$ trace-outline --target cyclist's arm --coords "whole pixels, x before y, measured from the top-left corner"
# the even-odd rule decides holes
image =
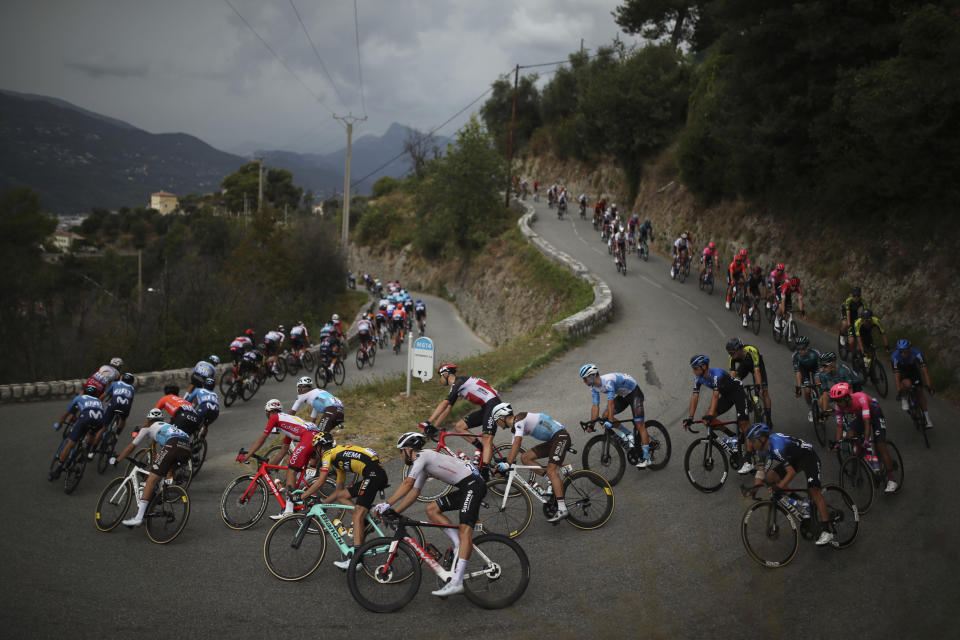
[[[121,453],[117,455],[116,460],[117,462],[125,458],[132,453],[136,446],[136,442],[131,442],[125,447]]]
[[[612,422],[614,418],[615,414],[615,403],[613,398],[609,398],[607,404],[607,408],[604,414],[607,420]]]
[[[323,487],[329,473],[329,468],[323,469],[317,475],[306,490],[302,494],[301,499],[305,499],[310,496],[315,494],[321,487]],[[321,501],[326,503],[331,501],[328,497]],[[331,494],[330,499],[335,495]]]
[[[717,416],[716,411],[718,407],[720,394],[719,389],[714,390],[709,409],[707,413],[712,416]]]
[[[692,420],[696,410],[699,398],[699,390],[694,390],[692,394],[691,399],[689,405],[689,410],[688,415]]]
[[[435,426],[439,427],[446,419],[448,417],[451,410],[451,403],[445,399],[439,404],[431,415],[428,421]]]
[[[402,512],[415,502],[421,491],[414,486],[415,480],[413,477],[407,476],[391,497],[387,501],[391,506],[392,509],[398,513]]]
[[[259,450],[263,445],[268,437],[268,433],[261,433],[258,438],[254,443],[249,449],[247,454],[243,458],[244,461],[250,458],[251,454]],[[275,464],[280,461],[275,455],[275,460],[270,463]],[[281,451],[278,455],[282,457],[283,452]]]
[[[522,436],[517,435],[513,437],[512,445],[510,451],[507,456],[506,462],[509,464],[513,464],[521,447]]]

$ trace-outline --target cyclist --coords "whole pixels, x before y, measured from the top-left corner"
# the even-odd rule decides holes
[[[486,464],[490,461],[493,451],[492,441],[497,429],[496,423],[491,416],[493,408],[502,402],[498,393],[488,382],[479,377],[456,376],[457,365],[453,363],[443,363],[437,369],[440,385],[450,385],[450,390],[446,398],[438,404],[428,420],[420,425],[428,435],[435,433],[437,427],[443,424],[458,398],[464,398],[479,408],[458,421],[454,428],[457,433],[470,433],[469,429],[481,427],[480,441],[474,440],[474,444],[481,450],[481,472],[484,476],[488,475]]]
[[[741,261],[744,266],[746,271],[749,272],[751,271],[751,264],[749,260],[748,253],[747,249],[741,249],[737,254],[741,259]]]
[[[185,400],[193,404],[200,418],[201,427],[200,431],[203,436],[207,435],[209,426],[218,418],[220,410],[220,405],[219,398],[215,391],[215,380],[211,377],[205,380],[203,386],[195,389],[186,395]]]
[[[792,364],[795,376],[795,397],[800,397],[802,390],[806,404],[810,407],[810,384],[814,384],[816,374],[820,367],[820,359],[821,353],[816,349],[811,347],[809,338],[805,336],[799,336],[795,343],[796,347],[792,356]],[[807,421],[813,423],[812,407],[808,412]]]
[[[894,493],[898,486],[894,478],[894,467],[885,442],[886,438],[885,418],[877,400],[863,392],[852,392],[849,384],[840,382],[831,388],[829,394],[834,403],[837,423],[836,434],[837,442],[841,441],[844,427],[867,440],[871,434],[866,434],[866,425],[869,424],[873,442],[878,456],[882,459],[888,473],[885,493]]]
[[[562,482],[559,474],[566,452],[570,447],[571,438],[565,427],[545,413],[532,413],[522,412],[515,414],[510,403],[500,403],[494,409],[492,414],[499,427],[507,428],[513,431],[513,443],[505,461],[498,462],[498,471],[503,472],[508,471],[520,450],[523,436],[531,436],[541,441],[539,445],[521,454],[521,465],[533,465],[538,458],[548,458],[546,469],[533,471],[539,475],[545,474],[549,480],[548,493],[552,491],[557,500],[557,511],[547,522],[555,522],[568,517],[569,513],[564,500]]]
[[[365,313],[357,323],[357,334],[360,345],[362,356],[365,360],[372,339],[373,325]]]
[[[242,379],[247,375],[257,375],[262,367],[263,359],[263,355],[259,350],[255,349],[251,345],[250,349],[243,353],[238,369],[238,376]]]
[[[205,380],[209,378],[215,378],[216,372],[216,368],[221,362],[219,357],[215,355],[210,355],[208,359],[197,362],[191,374],[191,383],[187,390],[188,395],[196,389],[203,388]]]
[[[644,395],[633,377],[624,373],[611,373],[600,375],[596,364],[588,363],[579,368],[579,376],[590,389],[592,395],[591,420],[604,419],[604,427],[610,429],[615,415],[630,406],[635,429],[628,429],[621,423],[618,427],[619,436],[629,450],[635,448],[634,430],[640,434],[642,450],[642,458],[635,466],[640,469],[646,468],[651,464],[649,446],[649,438],[645,425],[644,409],[643,405]],[[607,401],[605,409],[600,411],[600,392],[605,392]]]
[[[59,421],[54,424],[54,429],[58,431],[68,414],[73,414],[76,418],[64,444],[58,455],[59,462],[56,468],[48,474],[51,481],[57,478],[62,474],[64,464],[67,460],[70,452],[81,438],[86,436],[88,444],[93,444],[92,435],[98,432],[103,425],[104,409],[99,397],[98,389],[92,385],[87,385],[84,389],[84,393],[75,397],[62,414]]]
[[[237,337],[230,343],[229,348],[235,365],[239,364],[244,354],[253,348],[253,343],[251,338],[248,334],[252,334],[253,330],[249,329],[246,334]]]
[[[587,204],[587,197],[585,193],[581,193],[578,198],[578,200],[580,207],[580,214],[584,218]]]
[[[861,290],[861,286],[851,288],[849,296],[844,301],[841,306],[841,315],[840,340],[841,345],[845,345],[848,337],[852,332],[852,328],[855,322],[859,318],[861,310],[866,306],[862,299]]]
[[[680,235],[673,244],[673,260],[670,272],[672,278],[675,276],[677,268],[681,266],[681,261],[689,259],[689,253],[693,246],[688,234],[685,230]]]
[[[778,263],[774,269],[769,274],[769,298],[767,302],[767,308],[775,308],[779,306],[781,289],[788,277],[786,273],[784,263]]]
[[[330,325],[331,323],[335,330],[335,337],[339,343],[345,338],[345,334],[343,330],[342,324],[339,314],[333,313],[331,318]]]
[[[756,347],[751,345],[745,345],[737,336],[729,340],[726,345],[726,350],[730,357],[730,373],[734,378],[743,381],[747,376],[752,374],[755,384],[759,385],[761,390],[760,394],[763,399],[765,423],[772,426],[771,405],[771,400],[768,390],[768,379],[763,358]]]
[[[796,294],[798,309],[803,316],[805,314],[802,295],[802,290],[799,277],[793,276],[783,282],[780,288],[779,303],[776,316],[774,320],[774,325],[776,329],[780,330],[781,320],[784,313],[792,310],[793,294]]]
[[[302,356],[305,351],[310,344],[308,332],[303,321],[299,319],[296,324],[290,328],[290,340],[294,353],[298,358]]]
[[[291,408],[291,413],[296,415],[301,406],[308,406],[312,409],[310,421],[314,423],[319,415],[321,419],[317,428],[326,433],[330,433],[337,428],[341,428],[344,417],[343,404],[341,400],[329,392],[315,387],[312,379],[308,376],[303,376],[297,380],[297,391],[298,395]]]
[[[285,330],[283,325],[278,325],[276,329],[267,332],[264,337],[263,348],[267,360],[271,362],[271,366],[275,366],[275,361],[279,354],[283,342],[285,338]]]
[[[93,438],[93,445],[99,444],[104,432],[115,416],[119,419],[117,431],[118,436],[123,432],[126,420],[130,413],[135,392],[134,384],[135,378],[131,373],[124,373],[119,380],[109,384],[103,396],[108,399],[102,425],[96,432]],[[95,452],[91,449],[88,453],[88,459],[92,459]]]
[[[704,422],[709,423],[732,407],[736,407],[736,418],[738,426],[738,446],[745,451],[744,462],[737,473],[745,474],[756,469],[750,458],[751,447],[749,442],[743,447],[744,439],[749,427],[749,417],[747,412],[746,397],[741,381],[719,368],[711,368],[709,358],[701,353],[691,357],[690,364],[695,377],[693,390],[689,406],[689,417],[683,420],[682,424],[685,431],[692,423],[699,399],[700,389],[704,385],[713,390],[713,394],[708,411],[703,417]]]
[[[876,327],[880,332],[886,351],[890,351],[889,343],[888,339],[879,319],[869,309],[862,309],[859,317],[854,324],[854,334],[857,340],[857,345],[862,355],[866,358],[872,358],[876,350],[876,345],[873,344],[873,328]]]
[[[144,425],[134,436],[132,442],[115,458],[110,458],[110,463],[114,464],[130,455],[137,447],[152,439],[162,448],[153,458],[148,468],[150,473],[145,483],[136,515],[122,522],[125,526],[132,527],[141,525],[151,498],[158,483],[162,477],[166,476],[173,466],[178,463],[185,463],[191,458],[191,449],[188,434],[175,426],[163,421],[163,412],[155,408],[148,412]]]
[[[277,399],[269,399],[264,407],[267,418],[267,425],[246,454],[238,454],[236,460],[242,463],[262,447],[269,435],[276,429],[283,434],[283,446],[269,463],[276,466],[283,459],[292,441],[296,440],[297,444],[290,456],[287,466],[284,490],[288,498],[285,502],[285,507],[282,513],[270,516],[274,519],[280,519],[293,513],[294,503],[292,499],[292,492],[295,487],[296,474],[304,469],[314,454],[313,437],[320,432],[315,425],[291,414],[284,413],[281,402]]]
[[[923,392],[924,384],[929,394],[934,394],[929,372],[922,354],[917,348],[913,347],[908,339],[899,339],[896,344],[896,349],[891,357],[895,385],[898,397],[901,401],[901,408],[906,412],[909,408],[906,393],[910,387],[915,387],[917,399],[926,421],[926,428],[932,428],[933,424],[929,415],[927,401]]]
[[[711,241],[703,250],[700,257],[701,266],[698,280],[703,281],[707,269],[716,265],[719,259],[718,253],[715,242]]]
[[[473,528],[477,521],[481,502],[487,491],[486,485],[473,464],[462,462],[433,450],[424,450],[425,436],[415,432],[406,432],[398,438],[397,446],[402,452],[403,462],[409,466],[408,475],[390,498],[374,507],[374,512],[381,514],[390,509],[400,513],[414,503],[428,476],[457,487],[456,491],[446,495],[427,505],[426,510],[427,516],[431,521],[452,524],[442,512],[459,510],[459,526],[457,530],[443,529],[454,545],[451,559],[456,558],[455,575],[447,584],[431,593],[441,597],[463,593],[463,578],[468,560],[472,551]]]
[[[412,328],[414,305],[413,299],[406,293],[403,303],[405,318],[406,332],[411,332]]]
[[[734,258],[728,267],[728,285],[725,303],[725,308],[729,310],[732,292],[734,287],[743,283],[746,275],[745,266],[742,255],[738,254]]]
[[[839,382],[847,382],[853,391],[861,391],[863,379],[844,363],[838,361],[837,355],[833,352],[823,352],[820,357],[820,368],[816,375],[815,380],[825,392],[820,394],[819,401],[822,418],[825,422],[829,407],[829,389]]]
[[[327,378],[332,379],[334,366],[337,360],[336,343],[332,335],[327,335],[322,337],[318,346],[318,353],[319,367],[325,367],[327,371]]]
[[[615,263],[619,265],[625,265],[626,247],[626,235],[621,224],[613,237],[613,241],[615,254]]]
[[[354,550],[363,544],[365,531],[364,520],[374,501],[376,494],[388,486],[387,474],[381,465],[377,452],[371,449],[352,445],[337,445],[331,435],[324,431],[313,434],[312,445],[321,457],[321,466],[316,478],[300,498],[305,501],[323,486],[331,470],[336,473],[336,489],[322,502],[327,503],[335,502],[355,506],[352,512],[352,525]],[[353,550],[343,559],[332,563],[338,568],[344,570],[348,569]],[[348,471],[359,475],[357,481],[349,487],[344,486]]]
[[[637,230],[638,237],[637,244],[645,243],[649,240],[652,241],[653,237],[653,230],[651,222],[648,218],[646,221],[639,226]]]
[[[425,304],[421,299],[417,299],[414,307],[414,311],[418,325],[419,332],[422,334],[425,329],[425,324],[427,313]]]
[[[748,441],[754,443],[754,449],[767,458],[763,468],[757,471],[754,485],[755,489],[763,486],[763,481],[775,483],[775,492],[786,490],[791,480],[801,471],[805,474],[810,498],[817,509],[821,522],[828,523],[814,544],[821,546],[832,543],[835,537],[834,524],[830,522],[827,506],[822,494],[820,476],[821,462],[812,445],[800,439],[780,433],[771,433],[771,427],[762,423],[754,423],[747,435]]]
[[[404,332],[406,324],[406,313],[402,304],[397,304],[391,316],[392,326],[392,331],[394,338],[394,343],[396,346],[398,339],[401,345],[404,338]]]
[[[121,374],[120,370],[124,367],[124,363],[122,359],[118,357],[113,357],[109,363],[102,366],[88,378],[84,384],[84,388],[93,386],[95,388],[97,397],[102,399],[107,386],[119,379]]]
[[[201,425],[201,419],[192,404],[179,396],[179,387],[175,385],[165,385],[163,395],[154,408],[165,410],[171,417],[170,423],[191,436],[198,431]],[[143,426],[147,426],[146,421]]]
[[[745,292],[742,316],[742,326],[747,328],[749,313],[752,309],[756,308],[760,301],[767,297],[766,285],[762,270],[760,266],[754,266],[750,271],[745,284]],[[758,307],[756,312],[759,313]]]

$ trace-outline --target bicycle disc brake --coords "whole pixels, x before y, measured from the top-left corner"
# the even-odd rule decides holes
[[[543,504],[542,507],[543,512],[546,518],[550,518],[554,516],[558,509],[557,505],[557,501],[555,497],[551,496],[546,503]]]

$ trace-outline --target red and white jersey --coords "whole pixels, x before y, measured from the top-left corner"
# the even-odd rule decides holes
[[[237,336],[230,344],[230,349],[233,350],[238,349],[236,350],[242,349],[248,346],[252,346],[252,342],[250,338],[246,336]]]
[[[476,405],[482,406],[492,400],[499,400],[499,393],[494,389],[483,379],[476,377],[456,377],[446,400],[452,405],[461,397]]]
[[[118,369],[109,364],[105,364],[98,369],[91,377],[103,382],[105,386],[109,386],[113,382],[120,378],[120,373]]]
[[[357,329],[358,333],[364,333],[364,332],[368,333],[372,331],[372,326],[368,319],[361,319],[357,324]]]
[[[271,415],[264,430],[265,435],[271,433],[275,427],[284,434],[284,443],[287,444],[294,439],[299,441],[304,437],[312,439],[313,435],[318,432],[318,428],[312,423],[306,421],[294,415],[280,412]]]
[[[432,477],[448,484],[455,485],[472,474],[472,470],[456,457],[439,453],[434,450],[426,449],[421,451],[415,460],[408,473],[408,477],[414,478],[414,485],[415,489],[421,489],[428,478]]]
[[[282,344],[285,337],[283,333],[274,330],[267,332],[264,338],[266,342],[267,341],[273,342],[277,344]]]
[[[797,286],[796,288],[792,287],[789,280],[786,280],[782,285],[780,289],[781,297],[784,298],[792,294],[792,293],[796,293],[798,297],[802,297],[802,286]]]

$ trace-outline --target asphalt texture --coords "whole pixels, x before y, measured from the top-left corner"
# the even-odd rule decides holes
[[[726,339],[737,334],[763,352],[770,379],[776,430],[813,440],[804,403],[794,398],[789,350],[773,342],[767,324],[755,339],[724,306],[719,290],[710,296],[698,290],[695,277],[684,284],[669,279],[667,260],[654,254],[646,264],[630,255],[627,276],[621,276],[589,221],[563,219],[540,203],[535,231],[609,282],[615,298],[615,316],[606,328],[532,377],[502,392],[518,411],[543,411],[567,425],[579,450],[588,438],[577,424],[589,416],[590,394],[576,374],[583,362],[597,362],[602,373],[620,371],[632,374],[643,388],[647,416],[666,424],[672,439],[672,457],[663,471],[630,469],[615,488],[616,510],[608,524],[593,532],[547,523],[535,504],[533,524],[518,540],[532,563],[529,589],[513,607],[496,611],[480,610],[460,595],[443,601],[428,594],[436,580],[426,572],[416,599],[394,614],[371,614],[352,601],[343,574],[330,564],[339,557],[329,544],[322,566],[304,582],[280,583],[265,569],[261,546],[272,521],[265,519],[248,531],[230,531],[219,518],[219,496],[230,479],[254,469],[233,462],[237,450],[250,444],[264,423],[263,401],[275,395],[288,402],[294,397],[292,382],[270,383],[249,402],[226,409],[211,430],[209,459],[189,490],[193,509],[186,530],[171,545],[155,546],[143,532],[120,527],[105,535],[92,524],[97,497],[110,478],[90,467],[75,495],[64,496],[61,483],[45,481],[49,458],[61,437],[50,429],[65,402],[0,406],[0,419],[29,462],[22,471],[9,463],[3,500],[8,516],[0,525],[4,554],[1,621],[8,635],[36,637],[64,633],[87,638],[124,631],[171,637],[186,633],[244,638],[350,632],[370,637],[462,637],[465,633],[507,637],[839,637],[949,637],[957,595],[958,551],[948,540],[960,527],[960,512],[949,473],[957,448],[956,409],[934,399],[932,448],[928,449],[892,398],[882,401],[890,438],[898,443],[905,462],[905,486],[897,496],[883,496],[862,519],[858,540],[848,549],[819,548],[803,539],[796,559],[784,569],[766,569],[750,560],[740,539],[740,521],[750,500],[739,495],[740,476],[731,473],[721,491],[706,495],[694,489],[683,472],[683,454],[695,437],[680,430],[692,387],[689,356],[702,351],[724,367]],[[428,301],[429,331],[443,357],[459,357],[486,348],[442,301]],[[832,349],[835,337],[802,324],[801,328],[819,348]],[[824,482],[836,482],[839,464],[820,447]],[[137,395],[134,415],[142,415],[159,394]],[[398,359],[390,352],[378,354],[373,376]],[[399,464],[395,460],[386,466],[394,487],[400,481]],[[347,384],[360,379],[352,361],[347,368]],[[705,393],[698,414],[707,410]],[[438,403],[446,392],[437,385]],[[567,459],[580,467],[579,455]]]

